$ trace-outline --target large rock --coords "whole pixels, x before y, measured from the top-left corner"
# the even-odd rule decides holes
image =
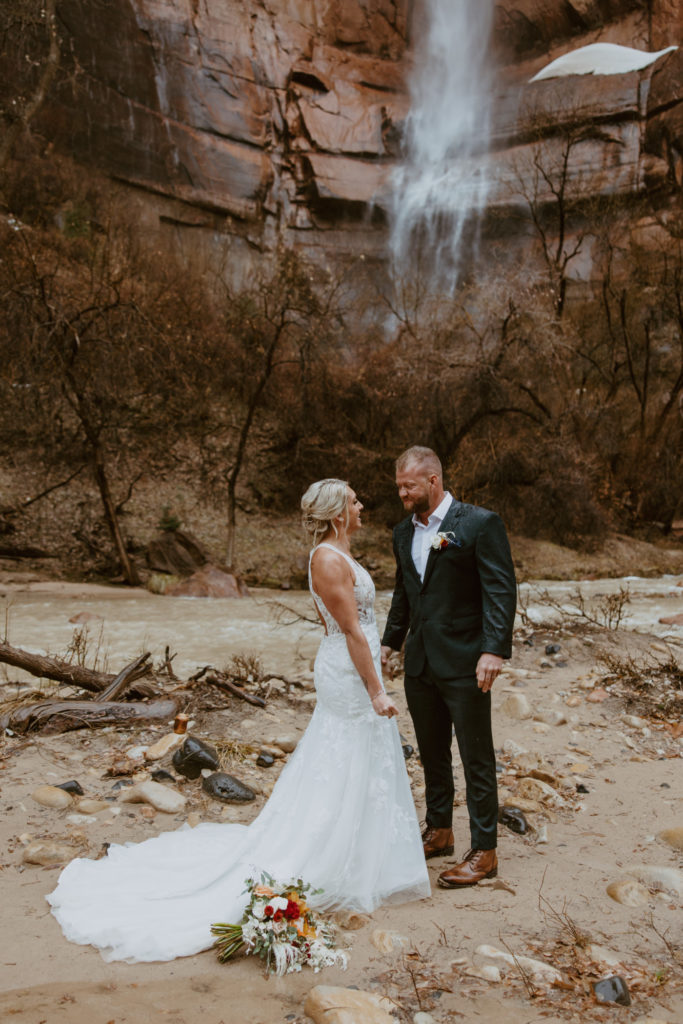
[[[205,552],[200,542],[191,535],[179,530],[165,532],[150,542],[147,548],[146,555],[147,564],[151,569],[178,576],[190,575],[206,564],[208,560]]]
[[[309,992],[304,1004],[304,1013],[317,1024],[396,1024],[396,1019],[391,1012],[395,1005],[390,1000],[377,993],[368,992],[340,987],[326,986],[321,985],[314,988]]]
[[[219,569],[212,565],[207,565],[196,572],[186,580],[167,589],[165,593],[170,596],[181,597],[222,598],[236,598],[248,596],[249,592],[245,584],[236,577]]]

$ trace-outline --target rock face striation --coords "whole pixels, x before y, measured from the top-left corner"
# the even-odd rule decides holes
[[[424,14],[425,0],[122,0],[110,5],[91,0],[58,0],[63,41],[64,75],[41,116],[43,132],[78,158],[141,190],[154,222],[182,228],[185,241],[202,235],[204,248],[243,241],[267,249],[281,233],[324,260],[383,250],[386,239],[385,197],[391,171],[398,159],[402,126],[408,111],[412,28]],[[609,76],[580,76],[529,83],[535,72],[565,51],[594,42],[610,42],[652,50],[683,42],[683,7],[675,0],[505,0],[495,5],[492,46],[500,72],[494,108],[494,206],[503,212],[520,204],[520,178],[537,162],[539,144],[550,163],[561,160],[570,139],[569,179],[581,195],[596,197],[651,192],[670,196],[683,186],[683,51],[672,52],[641,71]]]

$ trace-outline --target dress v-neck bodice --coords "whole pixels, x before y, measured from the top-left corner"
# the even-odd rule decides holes
[[[338,624],[325,605],[324,601],[316,592],[313,587],[311,570],[313,557],[319,548],[324,547],[332,550],[347,561],[354,574],[354,592],[361,626],[376,626],[374,610],[375,592],[374,584],[370,575],[358,562],[334,545],[321,541],[309,554],[309,588],[316,605],[325,624],[327,636],[344,636]]]

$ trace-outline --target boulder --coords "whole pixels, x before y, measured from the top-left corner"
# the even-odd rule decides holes
[[[225,598],[237,598],[249,596],[249,591],[245,584],[238,578],[209,564],[195,572],[186,580],[167,589],[166,595],[176,597]]]
[[[205,552],[199,541],[191,535],[179,530],[165,532],[149,543],[146,552],[146,560],[149,567],[154,570],[178,576],[188,576],[206,564],[208,560]]]
[[[308,994],[304,1004],[304,1012],[316,1024],[397,1024],[392,1012],[394,1005],[389,999],[377,993],[339,987],[315,986]]]

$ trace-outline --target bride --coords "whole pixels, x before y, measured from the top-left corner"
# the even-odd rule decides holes
[[[157,836],[138,844],[112,845],[103,860],[75,859],[62,871],[56,888],[47,898],[67,940],[97,946],[106,960],[157,961],[193,954],[212,945],[211,923],[218,921],[240,921],[246,904],[245,879],[265,871],[282,883],[298,877],[323,892],[308,901],[317,910],[345,909],[372,912],[378,905],[427,897],[430,891],[419,826],[411,795],[395,716],[398,710],[381,683],[380,646],[374,614],[374,586],[368,573],[350,555],[350,538],[361,526],[361,503],[345,482],[331,478],[312,484],[302,499],[303,521],[314,542],[309,561],[309,585],[325,632],[315,662],[314,674],[317,702],[309,724],[259,816],[249,825],[206,823]]]

